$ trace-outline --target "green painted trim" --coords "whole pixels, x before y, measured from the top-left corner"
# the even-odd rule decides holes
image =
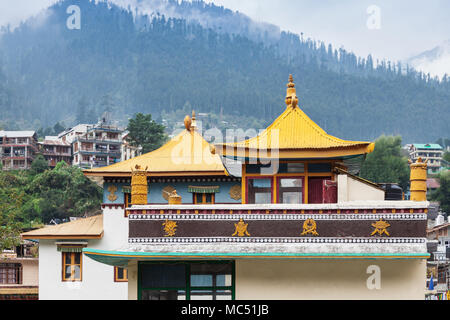
[[[213,193],[219,193],[220,186],[188,186],[188,192],[193,193],[200,193],[204,194]]]
[[[269,259],[274,258],[325,259],[426,259],[430,257],[430,253],[287,253],[283,252],[271,253],[210,253],[206,252],[196,253],[182,253],[178,252],[166,253],[142,252],[123,252],[84,248],[83,253],[89,257],[100,262],[105,263],[103,260],[111,259],[116,260],[156,259],[191,259],[214,258],[226,259],[243,258],[265,258]]]
[[[57,251],[61,252],[65,252],[74,253],[72,252],[81,253],[83,248],[83,247],[79,246],[81,247],[60,246],[58,246],[57,249]]]

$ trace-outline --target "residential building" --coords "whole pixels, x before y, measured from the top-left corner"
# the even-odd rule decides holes
[[[427,288],[429,288],[431,277],[433,274],[434,290],[428,293],[429,295],[446,299],[447,294],[450,289],[450,218],[446,222],[443,215],[438,215],[434,226],[427,230],[427,237],[430,244],[428,250],[430,254],[430,257],[427,262]]]
[[[46,136],[44,140],[38,143],[40,147],[40,152],[48,162],[49,168],[54,168],[58,162],[63,161],[70,165],[72,164],[72,159],[71,144],[62,140],[56,136]]]
[[[142,154],[142,147],[137,147],[133,146],[128,142],[127,138],[130,132],[126,131],[122,133],[121,137],[122,141],[121,148],[121,161],[129,160],[129,159],[133,158]]]
[[[428,160],[428,173],[431,174],[438,173],[441,169],[444,152],[443,148],[438,144],[411,144],[409,151],[410,155],[410,159],[414,162],[420,157]]]
[[[82,168],[94,168],[107,166],[119,162],[121,158],[121,146],[122,142],[121,137],[122,130],[115,126],[100,123],[98,124],[87,128],[87,132],[76,137],[72,143],[73,151],[73,164]]]
[[[37,256],[38,250],[36,244],[30,241],[23,241],[22,244],[10,250],[4,250],[0,255],[0,300],[34,300],[38,299],[38,264],[39,260]]]
[[[35,131],[0,131],[0,157],[3,169],[4,170],[10,170],[29,169],[34,158],[38,151],[37,138]]]
[[[195,115],[184,118],[185,129],[160,148],[144,155],[104,167],[83,170],[86,176],[104,179],[104,193],[102,215],[29,232],[22,234],[23,239],[40,239],[39,253],[45,264],[40,270],[40,299],[140,299],[144,300],[197,299],[227,300],[291,299],[424,299],[425,292],[427,248],[426,243],[427,210],[426,187],[422,181],[428,166],[419,159],[411,167],[411,201],[386,201],[383,188],[356,176],[366,155],[375,149],[371,142],[341,140],[328,134],[308,117],[299,107],[294,82],[290,76],[285,102],[286,108],[271,125],[254,138],[232,143],[209,145],[198,130]]]

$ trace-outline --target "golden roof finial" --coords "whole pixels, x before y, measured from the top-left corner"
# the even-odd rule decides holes
[[[196,130],[197,127],[196,122],[196,117],[194,109],[192,112],[192,117],[191,130]]]
[[[192,123],[192,121],[190,117],[188,116],[190,115],[186,115],[186,117],[184,119],[184,123],[186,130],[190,131]]]
[[[287,85],[287,92],[286,99],[285,101],[287,106],[290,107],[288,106],[296,107],[298,103],[298,99],[296,95],[296,91],[294,82],[293,81],[293,76],[291,73],[289,76],[289,82]]]
[[[295,88],[295,84],[293,82],[293,76],[291,73],[289,76],[289,83],[287,85],[288,88]]]

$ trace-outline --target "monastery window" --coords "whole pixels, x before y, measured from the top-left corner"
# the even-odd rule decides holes
[[[278,192],[278,203],[293,204],[298,204],[304,202],[303,191],[303,177],[297,177],[293,178],[278,178],[277,182]]]
[[[124,202],[125,208],[127,208],[131,207],[132,203],[131,202],[131,192],[124,192]]]
[[[139,263],[139,299],[144,300],[230,300],[234,298],[234,266],[233,262],[214,261],[216,262],[193,262],[185,263],[181,262],[167,263]]]
[[[63,281],[82,281],[82,252],[62,252],[63,268],[62,273],[62,277]]]
[[[215,202],[215,194],[213,193],[193,193],[194,199],[194,204],[214,204]]]
[[[247,177],[247,204],[265,204],[272,203],[272,178],[255,178]]]
[[[21,264],[9,263],[3,263],[5,264],[0,264],[0,284],[21,284],[22,282],[22,266]]]
[[[119,267],[114,267],[114,281],[117,282],[128,282],[128,276],[127,269]]]

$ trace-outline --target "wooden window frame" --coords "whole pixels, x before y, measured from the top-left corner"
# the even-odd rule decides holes
[[[275,201],[274,203],[282,203],[280,197],[280,190],[281,186],[280,185],[280,180],[285,179],[297,179],[302,180],[302,185],[301,189],[302,195],[302,203],[300,204],[305,204],[305,179],[308,177],[296,175],[291,175],[293,176],[276,176],[275,179],[275,186],[276,194],[274,195]]]
[[[6,282],[4,283],[0,283],[0,285],[15,284],[22,284],[23,278],[23,267],[21,263],[2,263],[1,265],[0,263],[0,268],[5,269],[4,273],[5,273],[6,278]],[[13,282],[8,282],[8,274],[9,274],[8,270],[12,270],[15,274],[15,281]]]
[[[193,203],[196,204],[200,205],[215,204],[215,193],[193,193]],[[206,202],[206,194],[211,195],[211,202],[209,203]],[[197,196],[198,194],[202,195],[202,202],[199,203],[197,200]]]
[[[263,179],[270,180],[271,188],[270,186],[271,192],[271,203],[276,203],[274,200],[275,193],[273,192],[275,191],[274,184],[274,180],[273,182],[274,176],[256,175],[248,175],[250,176],[246,176],[244,180],[245,182],[245,203],[248,204],[249,198],[249,190],[248,183],[249,185],[249,180]]]
[[[122,279],[118,277],[118,272],[119,267],[114,267],[114,282],[128,282],[128,269],[126,268],[120,268],[124,270],[123,271],[124,278]]]
[[[83,263],[83,257],[81,252],[62,252],[62,281],[65,282],[81,282],[82,280],[83,268],[82,269]],[[73,266],[77,266],[78,264],[80,267],[80,278],[75,280],[74,275],[74,271]],[[66,279],[65,274],[66,266],[71,266],[71,277]],[[73,263],[75,262],[75,257],[76,253],[80,255],[80,264]],[[70,255],[70,259],[71,263],[70,264],[66,264],[66,255]]]

